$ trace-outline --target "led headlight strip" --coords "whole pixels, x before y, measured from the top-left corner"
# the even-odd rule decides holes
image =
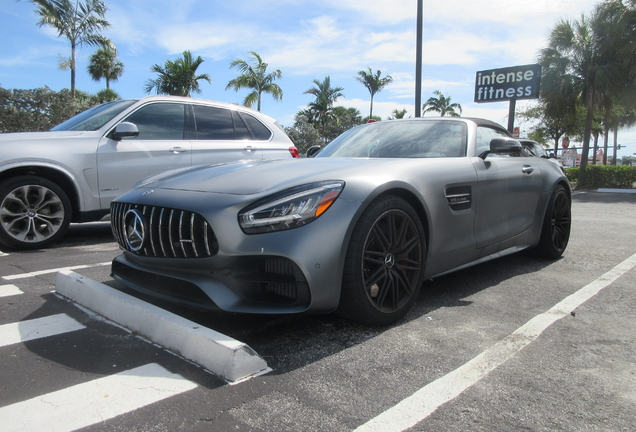
[[[326,181],[295,187],[268,197],[255,203],[244,209],[238,215],[239,223],[243,231],[248,234],[253,234],[285,230],[291,229],[306,225],[320,216],[333,204],[344,188],[344,181]]]

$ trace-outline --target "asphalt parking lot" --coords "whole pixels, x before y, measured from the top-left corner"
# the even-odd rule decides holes
[[[543,261],[524,254],[513,255],[425,283],[417,304],[402,322],[387,328],[370,328],[330,316],[250,316],[227,314],[202,314],[174,308],[172,312],[244,342],[265,359],[272,372],[232,385],[192,363],[59,297],[54,291],[57,271],[69,268],[87,278],[118,288],[109,275],[109,263],[119,252],[106,223],[74,225],[64,241],[46,251],[7,253],[0,260],[0,431],[50,430],[123,431],[404,431],[636,431],[636,195],[588,192],[574,196],[572,237],[566,253],[558,262]]]

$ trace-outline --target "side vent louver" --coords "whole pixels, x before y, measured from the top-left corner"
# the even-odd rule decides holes
[[[449,204],[452,210],[457,211],[466,210],[471,208],[472,202],[471,186],[457,186],[455,187],[449,187],[446,191],[446,197]]]

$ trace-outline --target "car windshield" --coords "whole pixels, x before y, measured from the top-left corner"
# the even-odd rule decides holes
[[[341,135],[324,148],[316,157],[362,157],[385,158],[422,158],[461,157],[466,155],[467,131],[465,123],[461,121],[443,120],[436,121],[410,120],[393,120],[374,123],[353,128]]]
[[[91,131],[99,129],[124,110],[137,101],[135,100],[121,100],[99,105],[89,109],[67,120],[51,129],[53,131]]]

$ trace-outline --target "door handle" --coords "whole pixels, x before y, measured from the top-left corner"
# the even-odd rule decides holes
[[[244,150],[248,152],[249,153],[254,152],[256,149],[254,147],[250,146],[246,146],[245,148],[244,146]]]
[[[175,154],[177,154],[182,153],[187,151],[187,149],[180,147],[173,147],[169,149],[169,151]]]
[[[533,167],[528,165],[524,165],[522,169],[522,172],[526,174],[531,174],[534,170],[534,168]]]

